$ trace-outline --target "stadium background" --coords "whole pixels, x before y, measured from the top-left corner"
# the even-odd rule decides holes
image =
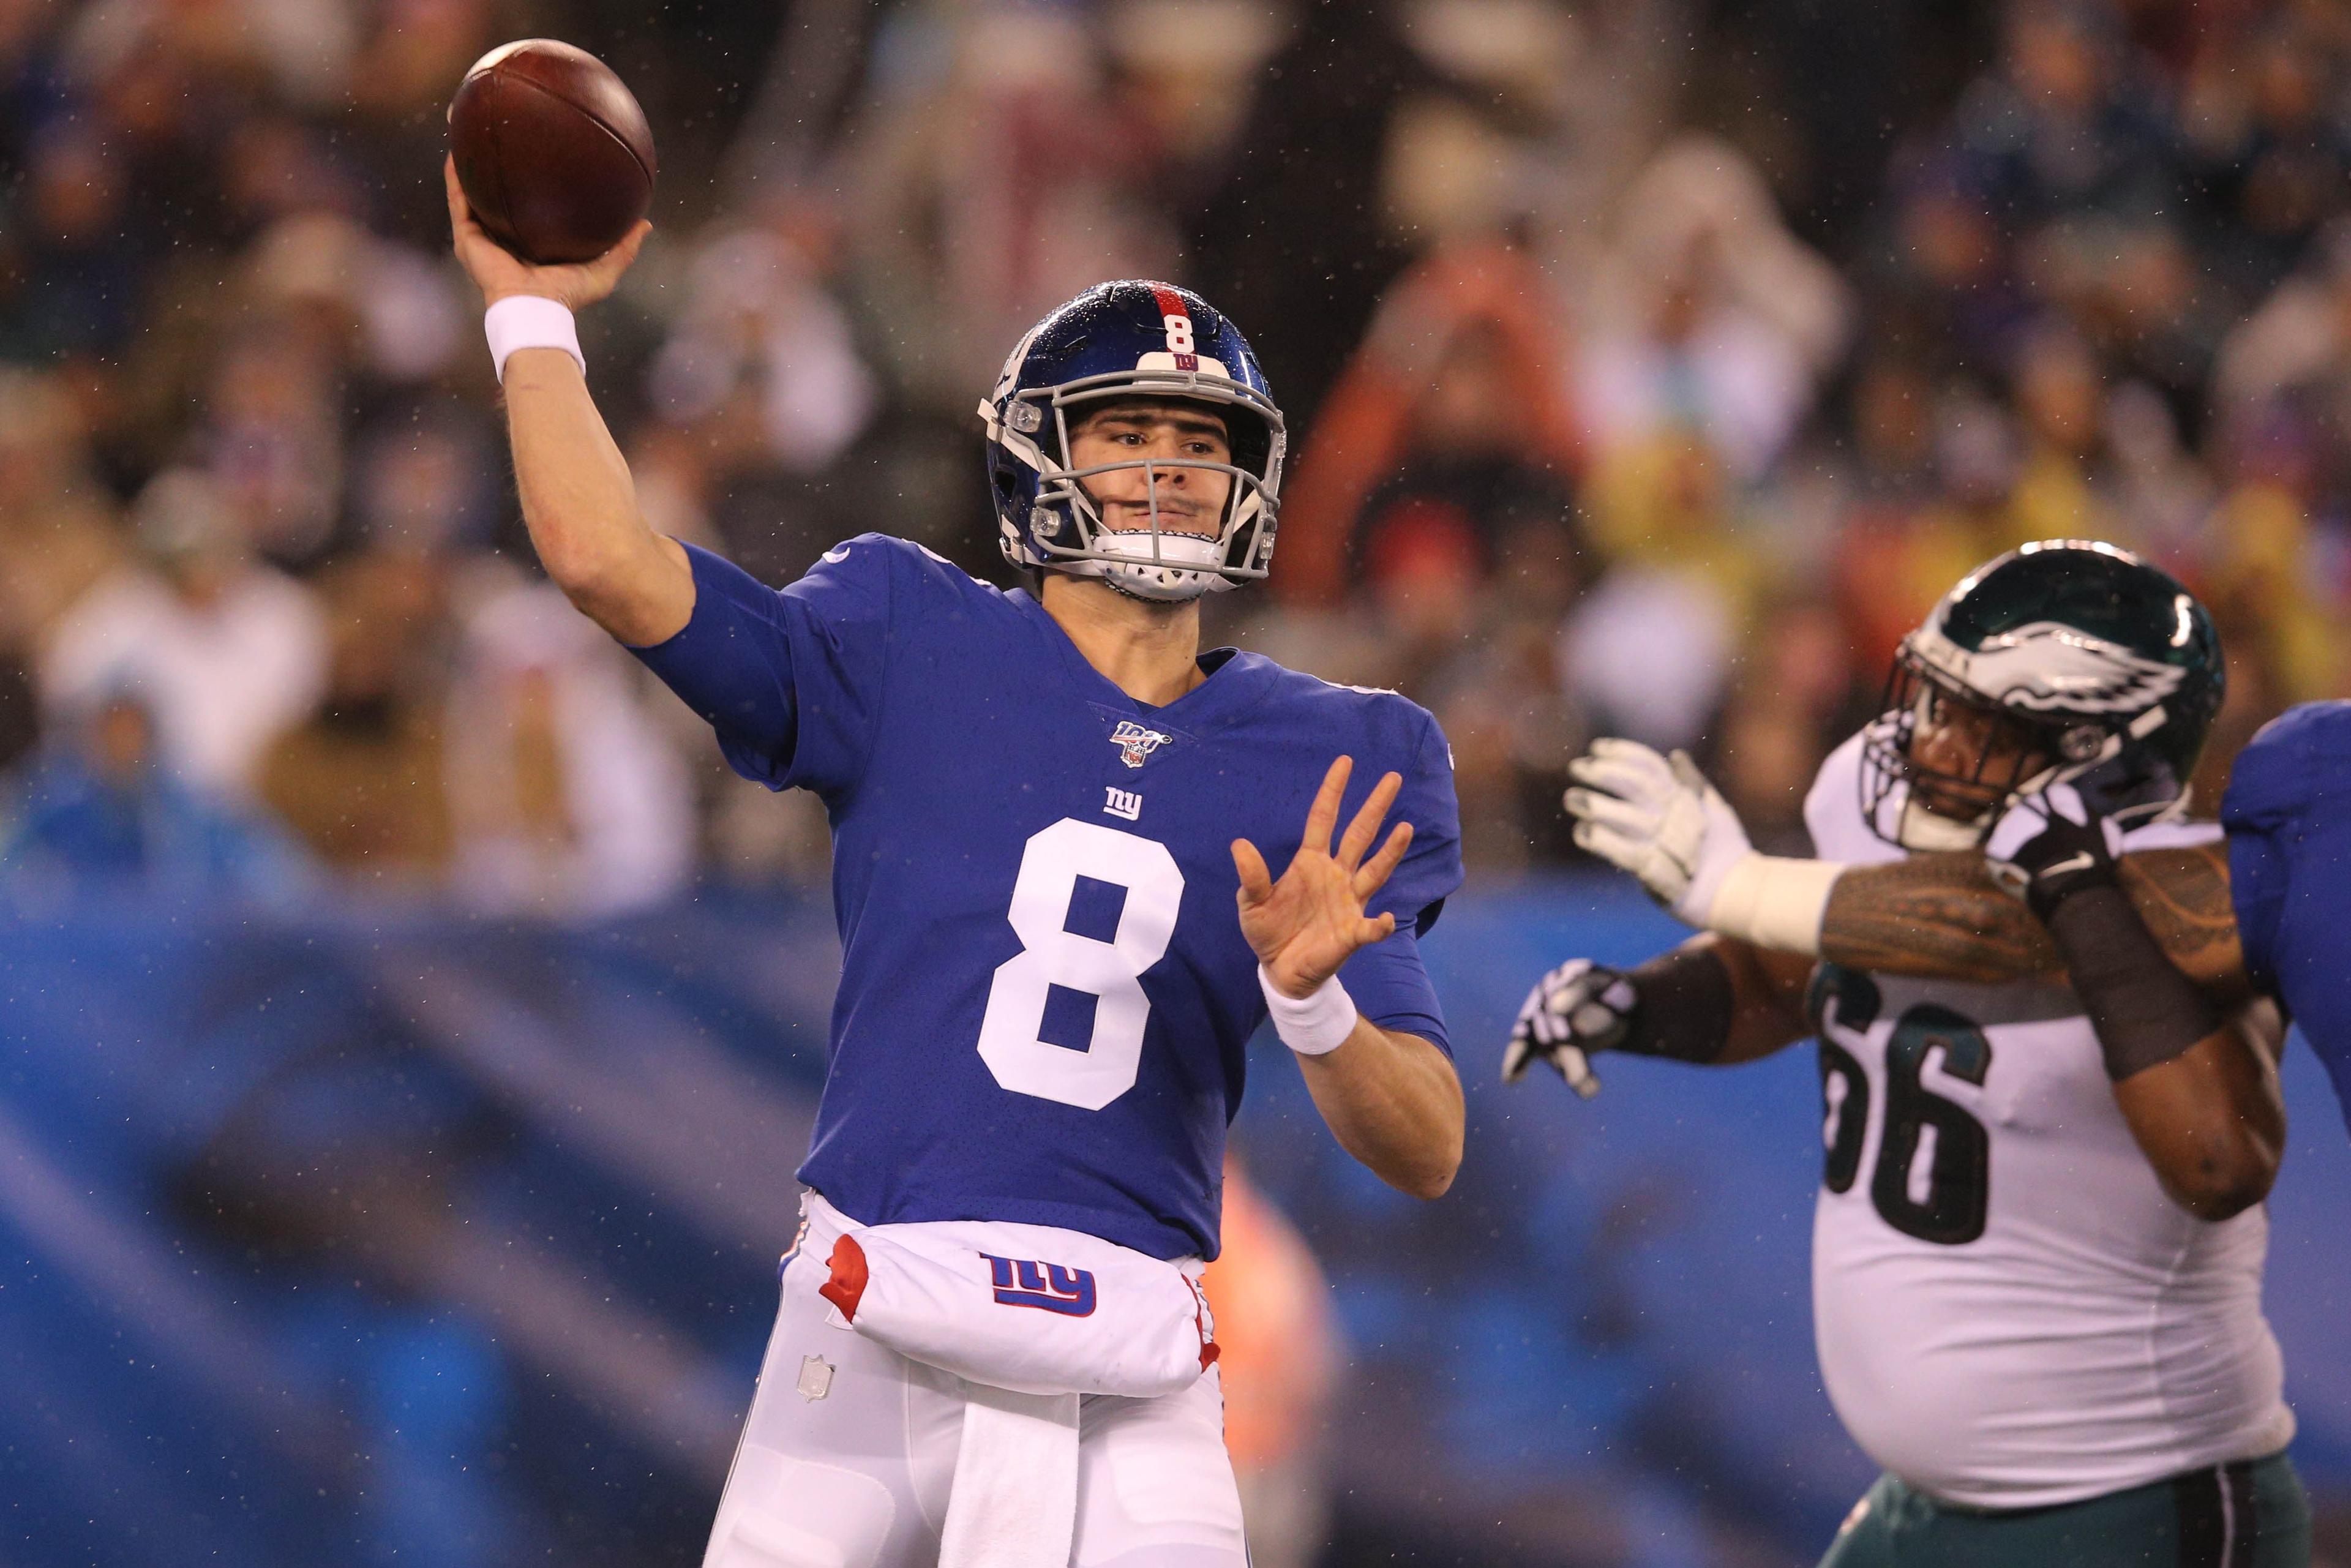
[[[1426,0],[628,4],[614,0],[0,0],[0,1563],[672,1563],[695,1558],[765,1333],[836,964],[817,810],[728,781],[705,734],[537,579],[521,539],[474,302],[445,254],[441,110],[466,63],[508,37],[561,36],[613,63],[646,103],[663,153],[654,239],[619,296],[584,323],[593,380],[655,522],[782,581],[841,536],[882,528],[997,577],[971,406],[1031,319],[1101,276],[1172,277],[1222,305],[1259,346],[1294,434],[1283,540],[1270,590],[1215,600],[1213,632],[1334,678],[1398,685],[1438,712],[1455,746],[1471,881],[1430,942],[1471,1092],[1470,1160],[1453,1196],[1418,1207],[1339,1155],[1277,1048],[1262,1056],[1238,1141],[1265,1208],[1228,1289],[1268,1388],[1232,1435],[1278,1561],[1685,1565],[1810,1563],[1868,1475],[1819,1393],[1805,1297],[1818,1090],[1805,1052],[1724,1076],[1617,1063],[1597,1103],[1491,1081],[1507,1019],[1531,977],[1570,952],[1636,959],[1675,927],[1568,849],[1555,807],[1562,759],[1596,732],[1694,746],[1762,841],[1792,842],[1810,770],[1875,701],[1894,640],[1968,564],[2027,538],[2093,534],[2147,550],[2210,598],[2230,642],[2231,693],[2205,779],[2285,702],[2351,693],[2351,16],[2324,3]],[[2351,1343],[2340,1243],[2351,1147],[2299,1047],[2269,1291],[2331,1561],[2351,1561]]]

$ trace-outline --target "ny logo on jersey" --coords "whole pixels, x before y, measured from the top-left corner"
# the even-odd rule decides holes
[[[1140,793],[1123,790],[1112,787],[1106,787],[1107,799],[1103,810],[1106,813],[1132,821],[1138,821],[1143,803]]]
[[[994,1299],[999,1304],[1040,1309],[1074,1317],[1091,1316],[1098,1301],[1094,1276],[1088,1270],[1065,1269],[1059,1265],[980,1254],[990,1262]]]
[[[1133,720],[1121,720],[1109,739],[1121,747],[1122,759],[1129,768],[1140,769],[1153,750],[1170,740],[1171,737],[1150,729]]]

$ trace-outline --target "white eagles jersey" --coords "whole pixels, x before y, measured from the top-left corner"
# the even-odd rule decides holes
[[[2093,1030],[2070,988],[2043,982],[1986,986],[1869,975],[1823,964],[1812,985],[1824,1101],[1825,1168],[1813,1233],[1813,1297],[1818,1353],[1828,1394],[1852,1437],[1885,1469],[1941,1500],[2006,1510],[2065,1503],[2158,1480],[2188,1469],[2275,1453],[2294,1436],[2278,1348],[2260,1309],[2268,1218],[2261,1207],[2217,1225],[2195,1218],[2165,1195],[2116,1103]],[[1861,814],[1858,736],[1826,760],[1805,803],[1818,855],[1853,864],[1899,860],[1905,852],[1871,833]],[[2218,826],[2172,822],[2130,833],[2128,849],[2210,841]]]

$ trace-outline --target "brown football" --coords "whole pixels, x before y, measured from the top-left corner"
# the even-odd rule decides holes
[[[641,107],[615,73],[584,50],[551,39],[526,39],[504,45],[480,58],[465,75],[448,110],[449,141],[459,180],[477,222],[499,243],[527,261],[542,264],[582,262],[601,255],[626,235],[649,209],[656,164],[652,135]]]

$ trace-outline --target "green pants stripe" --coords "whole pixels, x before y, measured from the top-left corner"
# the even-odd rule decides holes
[[[1881,1477],[1848,1518],[1820,1568],[2310,1568],[2312,1545],[2308,1500],[2283,1453],[2262,1459],[2199,1469],[2151,1484],[2070,1504],[2019,1511],[1984,1511],[1941,1503],[1891,1476]]]

